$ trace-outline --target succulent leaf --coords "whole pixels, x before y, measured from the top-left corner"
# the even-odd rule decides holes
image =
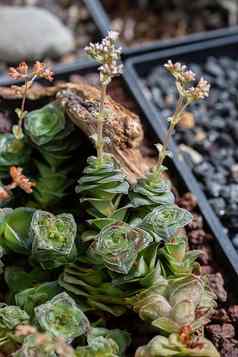
[[[28,254],[31,248],[31,244],[32,242],[29,233],[30,226],[34,212],[34,209],[29,208],[25,207],[20,207],[13,210],[5,209],[1,210],[2,214],[0,226],[2,227],[0,229],[2,233],[1,236],[0,244],[4,247],[17,253]]]
[[[139,252],[142,250],[152,242],[152,237],[140,228],[134,228],[125,223],[121,222],[117,222],[117,223],[104,227],[99,234],[96,240],[92,247],[92,254],[96,253],[95,254],[101,257],[103,264],[110,270],[123,274],[128,274],[134,263],[137,257]]]
[[[64,292],[57,295],[51,300],[46,303],[35,308],[35,316],[37,321],[42,329],[46,331],[53,336],[62,336],[66,341],[70,343],[73,339],[79,336],[86,334],[89,328],[89,322],[86,316],[76,304],[75,301],[66,293]]]
[[[192,215],[186,210],[179,207],[175,205],[164,205],[154,209],[151,213],[147,214],[141,223],[140,227],[150,233],[154,237],[155,241],[166,240],[172,237],[176,233],[178,229],[183,227],[189,223],[192,219]]]
[[[77,227],[74,219],[71,214],[60,214],[56,216],[46,211],[37,210],[33,216],[30,229],[33,243],[32,244],[32,257],[41,264],[44,269],[52,269],[71,261],[75,259],[76,255],[76,248],[74,243],[77,231]]]

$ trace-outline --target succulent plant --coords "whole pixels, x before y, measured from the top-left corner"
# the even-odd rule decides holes
[[[32,238],[32,255],[33,259],[39,262],[44,269],[53,269],[68,262],[73,261],[76,257],[77,253],[75,245],[75,240],[77,229],[75,221],[72,215],[63,213],[55,216],[51,213],[45,211],[37,210],[33,215],[30,227],[30,235]]]
[[[196,260],[202,252],[198,250],[188,250],[188,246],[186,238],[183,236],[179,235],[174,237],[167,241],[162,249],[160,249],[160,258],[165,262],[164,266],[167,273],[176,276],[190,274],[195,271],[200,271],[200,265],[196,261]]]
[[[42,159],[35,162],[38,173],[36,179],[36,189],[33,196],[40,208],[45,208],[57,204],[66,193],[67,188],[72,184],[68,174],[72,171],[72,165],[71,160],[72,152],[76,150],[79,145],[79,141],[73,123],[69,121],[66,121],[63,108],[57,101],[46,105],[40,109],[28,113],[24,121],[25,131],[30,140],[39,152],[41,153]]]
[[[110,330],[103,328],[91,328],[87,336],[87,340],[88,344],[87,346],[81,346],[76,348],[75,355],[81,357],[123,357],[126,349],[131,342],[130,335],[126,331],[122,331],[118,329]]]
[[[115,341],[117,344],[119,348],[119,355],[122,357],[125,353],[127,348],[130,344],[131,343],[131,339],[130,334],[126,331],[118,329],[114,329],[110,330],[105,328],[100,327],[94,328],[91,328],[87,336],[87,340],[89,345],[90,345],[94,342],[95,338],[97,338],[101,336],[107,339],[111,339]]]
[[[15,342],[14,338],[14,334],[15,328],[17,325],[22,324],[21,325],[29,323],[29,319],[30,319],[27,313],[19,307],[17,306],[9,306],[3,303],[0,303],[0,350],[2,351],[1,346],[4,346]]]
[[[176,205],[164,205],[154,209],[153,211],[146,215],[140,225],[141,228],[148,232],[153,236],[155,241],[166,240],[170,238],[175,235],[179,228],[181,228],[188,224],[192,219],[192,214],[187,211],[187,210],[180,208]]]
[[[102,336],[98,336],[93,339],[89,345],[77,347],[75,351],[75,357],[120,357],[119,352],[119,348],[115,341],[114,340],[110,338],[106,338]]]
[[[42,304],[46,303],[47,301],[51,299],[62,291],[56,281],[52,281],[54,282],[47,282],[39,285],[35,287],[29,288],[18,292],[15,296],[15,300],[16,304],[26,311],[29,315],[29,316],[33,317],[34,313],[34,308],[39,305]]]
[[[174,204],[175,199],[173,194],[171,191],[171,184],[169,180],[164,178],[159,172],[155,169],[144,178],[139,180],[135,186],[129,191],[129,197],[131,205],[136,209],[136,216],[143,217],[150,212],[155,208],[161,205],[167,205]]]
[[[87,161],[89,165],[84,169],[83,176],[78,180],[78,184],[75,191],[81,195],[80,201],[85,204],[87,211],[93,219],[90,220],[90,223],[102,228],[103,226],[124,218],[126,209],[119,209],[121,195],[128,193],[129,185],[126,180],[120,169],[116,164],[113,158],[109,155],[104,155],[103,160],[95,157],[89,157]]]
[[[25,207],[20,207],[13,210],[9,208],[5,208],[1,209],[0,216],[1,214],[0,221],[0,245],[3,247],[13,251],[17,253],[24,254],[29,254],[31,247],[31,238],[29,234],[30,225],[32,220],[32,217],[34,213],[34,209],[29,208]]]
[[[176,357],[182,356],[187,357],[220,357],[220,355],[212,343],[204,337],[200,337],[196,339],[195,345],[188,346],[182,343],[178,335],[173,333],[169,337],[159,336],[154,337],[146,346],[139,347],[136,352],[135,357],[169,357],[167,356]]]
[[[20,349],[17,350],[17,352],[12,354],[12,356],[17,357],[58,357],[60,356],[75,357],[74,351],[72,347],[65,343],[64,339],[60,337],[54,337],[48,334],[44,333],[39,333],[34,327],[30,326],[26,326],[26,330],[20,326],[22,328],[18,328],[17,333],[23,333],[23,337],[26,332],[29,332],[24,339]]]
[[[81,260],[79,259],[73,264],[69,264],[65,266],[63,274],[59,277],[59,285],[71,294],[80,305],[84,306],[86,311],[104,311],[118,317],[127,311],[127,304],[124,298],[129,294],[118,287],[114,286],[111,282],[111,278],[105,269],[101,269],[93,265],[94,259],[84,261],[85,259]]]
[[[25,270],[22,266],[16,266],[12,265],[12,266],[7,265],[4,270],[4,279],[8,287],[7,302],[10,304],[16,304],[15,295],[20,292],[31,288],[36,287],[40,284],[51,279],[50,272],[42,270],[39,266],[34,266],[31,270],[29,269]]]
[[[118,223],[108,225],[101,230],[97,237],[95,242],[91,245],[91,254],[95,255],[100,257],[102,262],[108,269],[116,272],[122,274],[128,274],[134,263],[137,257],[139,252],[142,250],[152,242],[151,236],[141,229],[136,227],[134,228],[127,224],[123,222],[116,222]]]
[[[55,344],[53,340],[49,337],[47,335],[47,340],[46,337],[44,343],[38,344],[36,339],[40,336],[30,335],[25,338],[23,343],[20,349],[19,349],[11,356],[16,357],[27,357],[31,356],[38,357],[57,357],[57,355],[55,349]]]
[[[147,320],[152,322],[152,325],[158,328],[165,333],[179,333],[183,327],[189,325],[193,332],[200,329],[208,320],[213,312],[216,305],[215,300],[215,296],[211,291],[207,289],[205,281],[200,277],[196,277],[188,274],[187,276],[168,280],[167,288],[162,290],[156,286],[142,292],[135,297],[131,299],[134,309],[143,320]]]
[[[0,134],[0,169],[1,177],[7,176],[10,166],[19,166],[23,167],[29,161],[31,150],[30,145],[24,139],[20,140],[16,139],[14,135],[10,133]]]
[[[86,334],[89,328],[89,322],[86,316],[76,304],[75,301],[66,293],[64,292],[57,295],[51,300],[46,303],[36,307],[35,310],[35,317],[38,323],[42,330],[46,331],[51,335],[56,337],[61,336],[69,343],[74,339],[79,336]]]
[[[32,194],[33,197],[40,207],[40,208],[44,209],[48,207],[56,206],[59,202],[66,194],[67,188],[71,183],[68,177],[67,178],[68,171],[67,169],[58,171],[46,164],[35,160],[35,164],[38,171],[38,175],[36,181],[36,186]]]

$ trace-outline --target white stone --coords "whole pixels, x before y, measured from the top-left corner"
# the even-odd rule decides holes
[[[74,49],[74,39],[72,33],[67,27],[63,25],[57,17],[46,10],[31,6],[24,7],[12,6],[0,6],[0,60],[12,63],[17,63],[23,60],[40,60],[46,57],[54,58],[69,52]]]

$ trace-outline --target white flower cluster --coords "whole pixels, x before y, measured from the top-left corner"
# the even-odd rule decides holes
[[[194,72],[190,70],[187,70],[187,66],[182,64],[178,62],[176,63],[172,63],[172,61],[170,59],[166,65],[165,63],[165,67],[176,79],[176,80],[182,83],[187,83],[192,81],[195,80],[195,76],[196,76]]]
[[[208,97],[210,89],[210,85],[206,79],[202,78],[201,78],[195,87],[188,87],[188,84],[193,81],[197,79],[195,73],[190,70],[188,70],[186,65],[182,65],[181,63],[173,63],[170,59],[166,65],[165,63],[165,68],[175,77],[177,85],[177,87],[179,91],[182,96],[187,98],[190,103],[194,101],[196,101]]]
[[[99,63],[102,64],[99,68],[100,74],[100,80],[103,85],[107,85],[111,82],[112,78],[121,74],[124,66],[120,63],[121,57],[121,47],[116,47],[117,41],[119,36],[118,32],[110,31],[105,39],[103,39],[101,43],[95,43],[97,44],[89,43],[91,44],[84,49],[90,57],[95,60]]]

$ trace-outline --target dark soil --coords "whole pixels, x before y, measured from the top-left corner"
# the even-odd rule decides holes
[[[95,42],[99,36],[99,32],[88,11],[82,0],[56,0],[58,1],[50,0],[0,0],[0,5],[17,5],[23,6],[32,5],[46,9],[58,17],[73,33],[75,38],[76,48],[73,52],[63,56],[62,58],[54,59],[44,59],[53,64],[58,63],[69,63],[79,59],[80,57],[85,56],[84,47],[88,45],[90,41],[91,42]],[[7,63],[0,63],[0,71],[6,70]]]
[[[211,84],[211,91],[208,99],[196,103],[188,109],[175,133],[175,138],[181,149],[187,162],[200,182],[203,189],[207,195],[208,199],[214,210],[225,226],[231,238],[236,249],[238,249],[238,153],[237,149],[238,131],[238,103],[237,99],[238,81],[238,66],[237,61],[226,57],[217,58],[209,57],[204,65],[200,65],[194,64],[190,66],[198,75],[199,78],[202,74]],[[161,117],[165,120],[170,116],[174,109],[174,105],[176,101],[177,93],[173,79],[162,67],[158,67],[151,73],[147,79],[147,85],[151,91],[148,94],[151,100],[156,106],[161,114]]]
[[[189,34],[206,31],[215,30],[221,28],[227,27],[229,23],[229,16],[226,10],[220,6],[216,0],[212,1],[193,1],[189,2],[185,0],[181,1],[171,0],[148,0],[144,1],[138,0],[131,1],[127,0],[116,1],[112,0],[101,0],[106,9],[112,21],[112,28],[121,32],[121,39],[124,45],[129,46],[139,46],[157,40],[161,40],[178,37],[185,36]]]

